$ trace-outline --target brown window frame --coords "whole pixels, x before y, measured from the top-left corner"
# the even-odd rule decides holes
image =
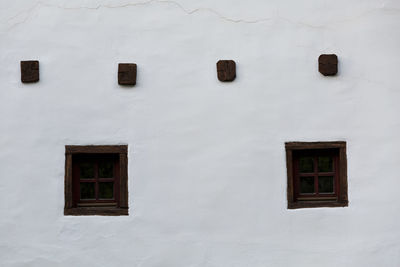
[[[101,215],[110,216],[129,215],[128,198],[128,177],[127,166],[128,162],[127,157],[128,145],[105,145],[97,146],[93,145],[87,146],[67,145],[65,148],[65,200],[64,215]],[[113,178],[99,178],[96,169],[94,178],[89,180],[83,180],[83,181],[96,183],[96,198],[92,200],[80,200],[78,188],[80,181],[76,174],[80,170],[75,166],[83,159],[91,159],[96,165],[106,158],[113,158],[115,168]],[[106,200],[99,199],[97,185],[100,181],[110,181],[114,182],[114,199]]]
[[[346,142],[342,141],[336,141],[332,142],[285,142],[287,171],[287,189],[288,209],[327,207],[344,207],[348,206],[347,182],[347,167]],[[326,155],[329,154],[334,158],[334,168],[332,172],[326,173],[322,173],[318,172],[316,164],[314,164],[314,171],[310,173],[301,174],[298,169],[298,160],[300,155],[302,156],[306,155],[312,157],[316,163],[316,156]],[[299,193],[299,180],[301,176],[314,176],[317,182],[314,182],[315,189],[315,193],[309,196]],[[318,176],[325,175],[334,176],[334,192],[329,194],[318,192]]]

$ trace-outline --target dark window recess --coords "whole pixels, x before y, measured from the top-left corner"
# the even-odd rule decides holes
[[[346,151],[346,142],[288,142],[286,146],[288,181],[288,208],[326,207],[348,206],[347,189],[347,174]]]
[[[128,215],[127,189],[127,146],[66,146],[66,160],[65,203],[65,215]]]

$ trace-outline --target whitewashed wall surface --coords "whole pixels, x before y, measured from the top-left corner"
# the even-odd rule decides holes
[[[152,0],[148,1],[54,0],[0,0],[0,266],[101,266],[182,267],[347,266],[400,266],[400,152],[400,1],[396,0]],[[63,216],[65,145],[86,145],[126,143],[129,147],[129,216]],[[287,210],[286,183],[285,141],[347,141],[349,207]],[[138,79],[135,87],[122,87],[117,84],[117,67],[120,62],[138,63]],[[20,60],[40,60],[40,82],[24,85],[20,80]],[[237,79],[230,84],[217,81],[216,63],[219,59],[234,59],[237,64]],[[333,77],[322,76],[318,71],[318,55],[335,52],[339,59],[339,74]]]

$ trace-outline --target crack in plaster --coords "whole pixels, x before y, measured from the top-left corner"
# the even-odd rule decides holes
[[[21,21],[13,24],[7,29],[10,30],[15,27],[28,21],[28,20],[31,16],[31,14],[36,8],[41,6],[42,4],[41,2],[37,2],[35,5],[28,9],[18,13],[15,15],[11,17],[6,20],[6,23],[12,20],[17,18],[22,15],[22,14],[27,13],[26,17]]]
[[[33,6],[13,16],[6,20],[6,23],[17,18],[23,14],[27,13],[26,17],[21,21],[14,23],[8,28],[9,30],[28,21],[31,17],[34,10],[43,6],[57,8],[65,10],[80,10],[84,9],[89,10],[98,10],[102,8],[116,9],[129,7],[150,5],[154,3],[173,5],[188,15],[191,15],[202,12],[207,12],[213,14],[220,19],[232,23],[236,23],[255,24],[273,20],[273,18],[259,18],[247,20],[242,18],[237,19],[231,18],[223,15],[217,11],[211,8],[203,7],[197,8],[190,10],[186,8],[178,2],[171,0],[149,0],[143,2],[129,3],[118,5],[107,5],[101,4],[92,7],[88,6],[67,7],[40,2],[38,2]],[[380,8],[374,8],[354,17],[332,22],[332,24],[343,23],[357,20],[377,10],[386,11],[400,12],[400,9],[386,7],[384,3]],[[279,15],[278,11],[275,18],[289,23],[314,29],[328,29],[328,25],[314,25],[299,21],[294,21]]]
[[[252,24],[261,22],[271,20],[271,18],[265,18],[250,20],[240,19],[236,19],[230,18],[225,16],[213,9],[209,8],[197,8],[192,10],[188,10],[179,3],[175,1],[169,0],[149,0],[149,1],[134,3],[126,3],[126,4],[111,6],[113,5],[99,5],[95,7],[70,7],[72,8],[64,7],[56,6],[56,7],[68,10],[69,9],[80,9],[97,10],[101,8],[108,8],[112,9],[117,8],[122,8],[136,6],[149,5],[153,3],[167,4],[176,6],[177,7],[187,14],[190,15],[203,11],[211,13],[215,15],[219,18],[226,21],[236,23],[247,23]],[[53,6],[52,4],[48,6]]]
[[[24,23],[31,17],[31,14],[34,10],[43,6],[57,8],[65,10],[80,10],[84,9],[89,10],[98,10],[102,8],[116,9],[129,7],[150,5],[154,3],[165,4],[173,5],[181,10],[188,15],[192,15],[196,13],[203,12],[208,12],[213,14],[222,20],[233,23],[241,23],[252,24],[269,21],[273,18],[264,18],[251,20],[239,19],[235,19],[227,17],[215,10],[210,8],[197,8],[192,10],[188,10],[179,3],[175,1],[169,0],[151,0],[147,1],[134,3],[128,3],[120,5],[105,5],[101,4],[93,7],[86,6],[72,7],[65,7],[41,2],[37,2],[34,6],[15,15],[5,21],[8,22],[19,17],[27,12],[25,19],[19,22],[12,24],[9,29],[15,28],[14,27]]]

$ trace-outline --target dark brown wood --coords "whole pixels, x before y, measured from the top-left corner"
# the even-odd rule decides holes
[[[335,200],[336,202],[337,198],[338,197],[298,197],[297,200],[300,201],[326,201],[329,200],[327,201]]]
[[[123,208],[128,208],[128,161],[127,154],[125,153],[121,153],[120,156],[120,207]]]
[[[348,203],[346,202],[332,201],[299,201],[290,203],[289,202],[288,209],[312,208],[333,207],[344,207],[348,206]]]
[[[342,141],[336,141],[332,142],[285,142],[287,169],[287,189],[288,209],[323,207],[343,207],[348,206],[347,185],[347,170],[346,147],[346,142]],[[294,153],[297,155],[300,153],[307,155],[323,155],[330,154],[334,155],[335,190],[335,194],[329,194],[319,195],[317,189],[315,195],[311,196],[298,195],[296,187],[295,179],[300,176],[296,167]],[[317,171],[317,166],[316,163],[314,172],[319,176],[332,173],[326,173],[322,174]]]
[[[293,161],[293,171],[294,195],[294,201],[307,198],[308,199],[321,199],[328,200],[329,197],[336,199],[339,193],[339,163],[338,159],[339,155],[339,151],[338,148],[325,148],[323,149],[312,149],[294,150]],[[322,176],[334,176],[334,193],[319,193],[318,180]],[[299,186],[300,177],[314,177],[314,192],[312,195],[308,194],[305,195],[300,193]],[[328,156],[332,157],[333,161],[333,171],[329,172],[318,172],[318,156]],[[300,173],[298,167],[299,162],[299,158],[305,156],[312,157],[313,161],[314,169],[312,173]]]
[[[64,214],[67,215],[120,215],[128,215],[128,198],[127,149],[127,145],[93,146],[73,146],[66,146],[65,184],[65,203]],[[81,181],[84,182],[93,182],[97,184],[100,182],[114,182],[114,199],[107,200],[99,199],[97,190],[96,193],[96,199],[92,200],[80,200],[79,185]],[[105,178],[98,177],[97,167],[99,162],[104,161],[114,160],[114,173],[113,177]],[[94,178],[84,179],[80,179],[79,162],[87,162],[88,160],[94,164],[95,168]]]
[[[292,150],[288,149],[286,149],[286,155],[287,173],[287,178],[288,176],[287,183],[287,192],[288,208],[291,202],[292,204],[294,200],[294,193],[293,180],[294,182],[293,173],[293,159]]]
[[[73,189],[72,172],[72,155],[70,154],[66,154],[65,167],[65,186],[64,184],[65,190],[65,209],[72,208],[73,206],[73,192],[72,187]]]
[[[73,183],[74,201],[73,205],[74,207],[78,206],[82,204],[90,204],[93,206],[97,206],[98,203],[102,205],[117,202],[117,207],[119,207],[119,194],[120,167],[119,160],[120,154],[110,153],[104,154],[75,154],[72,159],[73,163]],[[95,199],[80,199],[80,182],[89,182],[95,184]],[[99,194],[99,184],[102,182],[112,182],[114,187],[113,199],[100,199]],[[103,178],[99,177],[98,168],[99,164],[104,161],[111,162],[113,163],[113,176],[109,178]],[[83,163],[91,163],[94,167],[94,178],[80,178],[80,169],[79,165]]]
[[[89,153],[87,154],[104,153],[127,153],[127,145],[98,145],[100,146],[94,145],[83,146],[71,145],[67,145],[66,148],[66,153],[69,154],[82,154]]]
[[[338,57],[334,54],[323,54],[321,55],[320,55],[318,60],[319,64],[319,72],[325,76],[332,76],[337,74],[338,70]]]
[[[20,62],[21,74],[21,81],[24,83],[29,83],[38,82],[39,80],[39,61],[32,60],[30,61],[22,61]]]
[[[343,147],[340,151],[339,155],[340,173],[339,177],[340,185],[340,193],[339,197],[341,202],[346,203],[348,203],[348,191],[347,172],[347,160],[346,147]]]
[[[96,202],[98,203],[79,203],[78,202],[77,207],[117,207],[117,203],[115,202],[108,202],[102,203]]]
[[[64,215],[73,215],[77,216],[82,215],[93,215],[110,216],[114,216],[129,215],[128,210],[127,208],[106,207],[78,207],[76,208],[64,209]]]
[[[218,77],[219,81],[224,82],[229,82],[233,81],[236,77],[236,65],[235,61],[231,60],[219,60],[217,63],[217,69]]]
[[[288,149],[293,150],[312,149],[322,149],[337,148],[341,148],[346,147],[346,142],[344,141],[331,141],[323,142],[317,141],[319,142],[286,142],[285,144],[285,148]]]
[[[136,84],[137,70],[137,65],[133,63],[119,63],[118,70],[118,83],[121,85],[128,85],[132,86]]]

